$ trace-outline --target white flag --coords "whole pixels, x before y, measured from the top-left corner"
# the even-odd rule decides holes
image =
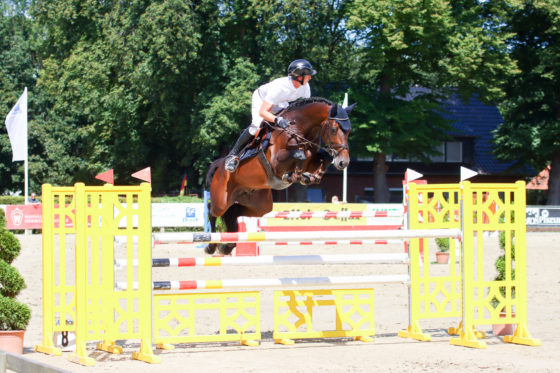
[[[462,166],[460,168],[460,178],[461,182],[468,179],[473,177],[474,176],[478,175],[478,172],[471,170]]]
[[[13,161],[26,161],[27,159],[28,148],[27,141],[27,88],[25,88],[24,92],[7,116],[5,121],[13,153]]]

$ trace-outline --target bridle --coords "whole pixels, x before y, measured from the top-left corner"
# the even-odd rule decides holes
[[[343,151],[349,149],[348,144],[332,144],[331,137],[329,133],[327,133],[327,137],[328,141],[326,147],[322,147],[320,143],[319,144],[313,141],[309,140],[303,136],[292,130],[288,128],[284,129],[280,131],[284,131],[291,136],[296,138],[300,142],[312,147],[318,150],[323,149],[332,157],[335,158]],[[328,131],[332,128],[330,124],[333,119],[339,127],[337,120],[342,118],[328,117],[325,121],[321,123],[320,138],[323,138],[324,131]],[[277,127],[272,127],[272,125],[268,124],[270,126],[274,129]],[[290,123],[295,123],[295,121],[290,121]]]
[[[332,144],[331,139],[330,133],[331,125],[331,121],[334,121],[338,127],[337,118],[333,118],[329,117],[326,121],[321,124],[322,128],[321,129],[321,138],[324,131],[327,130],[327,137],[328,141],[326,150],[331,157],[335,158],[344,150],[349,149],[348,144]]]

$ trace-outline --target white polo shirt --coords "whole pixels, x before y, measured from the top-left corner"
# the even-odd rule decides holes
[[[309,84],[302,85],[298,88],[295,88],[290,77],[286,75],[286,77],[279,78],[261,86],[256,90],[254,92],[252,98],[252,122],[251,126],[257,128],[259,127],[263,119],[259,114],[260,108],[265,100],[273,105],[271,111],[276,112],[288,106],[289,102],[294,101],[299,98],[309,98],[311,94]]]

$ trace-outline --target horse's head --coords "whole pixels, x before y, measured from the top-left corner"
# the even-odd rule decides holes
[[[335,103],[330,107],[328,118],[321,131],[321,136],[323,141],[327,146],[329,154],[333,157],[333,164],[338,170],[342,170],[346,168],[350,161],[348,142],[349,133],[351,129],[351,125],[348,115],[352,110],[356,104],[343,108]]]

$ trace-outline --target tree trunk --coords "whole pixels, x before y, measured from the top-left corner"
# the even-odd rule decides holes
[[[387,203],[391,200],[386,177],[387,167],[384,153],[379,153],[375,155],[374,162],[374,203]],[[384,71],[380,76],[380,93],[389,94],[391,90],[390,81],[391,75]]]
[[[390,195],[387,183],[386,175],[387,167],[385,159],[385,154],[381,153],[375,154],[374,163],[374,203],[388,203],[390,200]]]
[[[548,183],[548,192],[547,205],[560,205],[560,149],[556,149],[553,155],[551,162]]]

